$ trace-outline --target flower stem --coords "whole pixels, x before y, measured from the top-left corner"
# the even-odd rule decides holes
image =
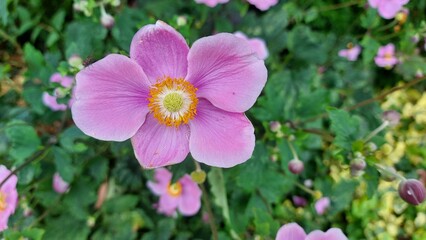
[[[289,147],[292,153],[294,159],[299,160],[299,158],[295,149],[293,145],[290,140],[287,140]]]
[[[304,191],[315,197],[317,194],[312,190],[303,185],[298,182],[295,182],[295,185]]]
[[[398,179],[405,182],[406,178],[395,172],[391,171],[390,171],[384,166],[380,164],[378,164],[376,163],[375,165],[379,172],[384,172],[393,176]]]
[[[388,126],[389,126],[389,121],[384,121],[381,125],[370,133],[363,141],[365,143],[372,139],[375,136],[384,129]]]
[[[206,210],[209,217],[209,224],[211,229],[212,235],[213,240],[218,240],[218,232],[216,224],[214,215],[212,210],[210,201],[209,200],[208,193],[205,187],[204,188],[204,184],[200,184],[200,187],[202,191],[202,197],[204,204]]]

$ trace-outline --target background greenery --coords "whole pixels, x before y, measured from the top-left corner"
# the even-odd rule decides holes
[[[213,236],[209,224],[202,220],[211,207],[210,219],[218,230],[219,239],[273,239],[279,227],[287,222],[297,222],[307,230],[339,227],[352,239],[426,239],[426,205],[411,206],[402,201],[396,192],[397,182],[389,183],[380,180],[374,163],[393,166],[407,177],[417,178],[426,165],[425,131],[426,101],[424,78],[415,73],[426,72],[424,37],[426,33],[425,13],[426,1],[413,0],[406,6],[410,11],[406,22],[382,19],[364,0],[348,1],[317,0],[297,1],[283,0],[267,11],[261,12],[243,0],[232,0],[228,3],[211,8],[190,0],[123,0],[116,6],[116,1],[104,1],[106,10],[115,17],[115,25],[109,30],[101,25],[99,1],[90,0],[86,12],[75,11],[71,0],[58,1],[36,0],[0,0],[0,163],[11,168],[24,165],[18,172],[19,207],[9,222],[9,229],[0,235],[7,239],[144,239],[209,239]],[[160,19],[176,28],[191,44],[198,38],[218,32],[242,31],[250,37],[260,37],[266,41],[270,54],[266,61],[269,72],[268,83],[253,109],[246,113],[256,128],[257,143],[253,157],[245,163],[230,169],[220,169],[201,166],[207,173],[204,195],[209,203],[194,217],[167,217],[156,213],[152,206],[158,200],[146,187],[147,180],[152,178],[153,171],[142,170],[135,158],[129,141],[123,143],[103,142],[87,137],[74,126],[69,112],[54,112],[43,105],[41,96],[44,91],[52,92],[56,86],[48,82],[50,75],[57,71],[73,76],[77,70],[66,61],[75,54],[88,61],[95,61],[110,53],[128,54],[131,39],[139,28]],[[372,139],[379,149],[373,152],[360,140],[381,124],[382,110],[397,109],[403,116],[401,123]],[[394,42],[402,63],[392,70],[378,68],[373,61],[379,46]],[[349,167],[350,159],[356,151],[364,152],[369,164],[362,177],[351,177]],[[290,173],[286,165],[293,157],[288,144],[289,137],[305,166],[305,171],[298,176]],[[358,62],[350,62],[336,54],[350,42],[361,45],[363,50]],[[72,185],[70,191],[63,195],[56,194],[51,188],[52,176],[56,171]],[[185,173],[191,173],[196,168],[189,156],[184,163],[169,168],[177,179]],[[313,204],[321,196],[329,196],[332,203],[326,214],[321,216],[314,211]],[[100,208],[94,207],[101,184],[107,185],[107,198]],[[304,196],[310,203],[305,207],[295,207],[290,199],[295,195]],[[283,125],[279,133],[269,130],[269,121],[278,121]],[[303,184],[308,178],[314,182],[312,188],[306,189]],[[415,36],[419,37],[419,42],[412,42]]]

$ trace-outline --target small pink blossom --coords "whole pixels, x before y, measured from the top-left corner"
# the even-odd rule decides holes
[[[44,92],[42,96],[42,100],[45,106],[49,107],[51,110],[56,111],[65,111],[68,107],[67,105],[62,103],[58,103],[57,98],[59,97],[63,97],[61,92],[64,90],[62,90],[58,88],[59,89],[55,89],[55,96],[53,96],[46,92]],[[50,78],[50,82],[52,82],[59,83],[62,87],[67,88],[71,88],[74,80],[73,77],[69,76],[63,76],[59,73],[54,73]]]
[[[210,7],[214,7],[218,4],[226,3],[230,1],[228,0],[195,0],[196,3],[201,3],[206,5]]]
[[[359,55],[361,52],[361,47],[359,45],[355,45],[355,46],[350,47],[346,49],[343,49],[338,52],[338,55],[341,57],[343,57],[350,61],[355,61],[357,60]]]
[[[308,203],[306,199],[300,196],[295,195],[295,196],[292,197],[293,203],[295,206],[300,207],[305,207],[307,204]]]
[[[397,64],[398,63],[398,59],[395,56],[395,46],[391,43],[389,44],[388,44],[379,48],[377,55],[374,59],[377,66],[378,65],[379,67],[390,68]]]
[[[266,11],[267,10],[271,7],[275,5],[280,1],[278,0],[247,0],[249,3],[253,5],[257,8],[262,11]]]
[[[317,213],[317,214],[322,215],[325,213],[330,206],[330,199],[327,197],[323,197],[316,201],[315,205],[315,209]]]
[[[282,226],[279,230],[276,236],[276,240],[349,240],[345,235],[340,229],[336,228],[331,228],[325,233],[319,230],[315,230],[307,235],[302,227],[301,227],[296,223],[290,223]]]
[[[117,54],[111,54],[83,69],[76,75],[75,100],[72,106],[72,116],[75,123],[84,133],[98,139],[110,141],[124,141],[130,138],[137,159],[143,168],[156,168],[182,162],[190,152],[194,159],[211,166],[222,167],[231,167],[246,161],[252,156],[255,144],[254,128],[243,112],[251,108],[260,94],[267,80],[267,70],[263,60],[258,59],[248,43],[229,33],[221,33],[199,39],[189,48],[183,36],[170,26],[161,21],[141,28],[133,38],[130,48],[130,57]]]
[[[0,188],[0,233],[8,228],[8,220],[11,215],[15,212],[17,206],[18,200],[18,193],[16,187],[18,179],[17,179],[16,175],[12,175]],[[4,166],[0,164],[0,183],[8,177],[11,172]]]
[[[156,205],[158,212],[169,216],[173,216],[176,212],[176,208],[183,216],[191,216],[196,214],[199,210],[201,206],[201,197],[202,193],[200,189],[197,184],[193,181],[189,175],[185,175],[175,183],[171,184],[172,175],[167,169],[163,168],[159,168],[155,170],[154,182],[150,181],[148,182],[148,186],[152,192],[160,197],[158,204]]]
[[[253,38],[249,39],[244,33],[240,32],[235,32],[234,35],[238,37],[247,41],[250,46],[251,46],[253,51],[256,53],[259,58],[263,60],[267,58],[269,54],[268,51],[266,44],[264,40],[260,38]]]
[[[386,19],[390,19],[394,18],[397,14],[399,12],[402,10],[403,6],[409,2],[409,0],[368,0],[370,6],[378,10],[379,15]]]
[[[60,173],[55,173],[53,177],[52,184],[53,189],[58,193],[61,194],[65,193],[69,188],[69,183],[68,183],[62,179],[62,177],[58,174]]]

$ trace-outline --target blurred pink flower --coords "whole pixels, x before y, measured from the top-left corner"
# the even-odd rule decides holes
[[[355,45],[355,46],[347,48],[348,49],[343,49],[338,52],[338,55],[341,57],[343,57],[350,61],[355,61],[357,60],[359,55],[361,52],[361,47],[359,45]]]
[[[196,214],[199,210],[201,206],[201,197],[202,193],[200,189],[197,184],[193,181],[189,175],[185,175],[175,183],[171,184],[172,175],[167,169],[163,168],[159,168],[155,170],[154,181],[155,182],[149,181],[148,186],[152,192],[160,197],[157,207],[158,212],[166,215],[170,216],[174,215],[177,208],[181,214],[185,216],[191,216]]]
[[[60,173],[55,173],[53,177],[52,185],[54,190],[58,193],[61,194],[65,193],[69,188],[69,183],[65,182],[59,174]]]
[[[244,33],[240,32],[235,32],[234,35],[238,37],[247,41],[248,43],[252,48],[252,50],[256,53],[259,58],[263,60],[267,58],[269,53],[265,42],[263,39],[259,38],[253,38],[249,39]]]
[[[229,0],[195,0],[196,3],[201,3],[206,5],[210,7],[214,7],[218,4],[225,3],[229,2]]]
[[[246,161],[251,157],[255,144],[254,128],[243,112],[251,108],[260,94],[267,80],[267,70],[263,61],[257,58],[248,44],[232,34],[222,33],[199,39],[189,48],[183,36],[170,26],[161,21],[141,28],[133,38],[130,48],[130,58],[123,55],[111,54],[80,71],[76,77],[75,100],[72,106],[72,116],[75,123],[82,131],[88,135],[101,140],[122,141],[130,138],[137,158],[143,168],[156,168],[182,162],[190,151],[193,158],[210,166],[223,167],[231,167]]]
[[[296,223],[290,223],[282,226],[279,230],[276,236],[276,240],[346,240],[348,239],[345,235],[340,229],[336,228],[331,228],[325,233],[319,230],[315,230],[307,235],[302,227],[301,227]]]
[[[42,96],[42,100],[45,106],[49,107],[51,110],[56,111],[63,111],[67,109],[67,105],[62,103],[57,103],[57,98],[62,96],[51,96],[48,92],[44,92]],[[50,82],[52,82],[59,83],[62,87],[67,88],[71,88],[73,83],[73,77],[69,76],[63,76],[59,73],[54,73],[50,78]],[[55,89],[55,95],[60,95],[61,90],[57,89]]]
[[[323,197],[316,201],[315,205],[315,209],[317,213],[317,214],[322,215],[326,212],[330,205],[330,199],[327,197]]]
[[[380,67],[390,68],[397,64],[398,63],[398,59],[395,56],[395,47],[392,43],[388,44],[379,48],[377,55],[374,59],[377,66],[378,65]]]
[[[394,18],[399,11],[403,9],[401,8],[410,1],[408,0],[368,0],[369,4],[372,8],[376,8],[378,11],[379,15],[386,19],[390,19]]]
[[[260,10],[265,11],[269,9],[271,7],[277,4],[279,0],[247,0],[249,3],[253,5]]]
[[[0,232],[1,232],[8,228],[8,220],[10,216],[14,213],[17,206],[18,200],[18,193],[16,187],[18,179],[14,174],[0,187]],[[0,184],[12,172],[4,166],[0,164]]]

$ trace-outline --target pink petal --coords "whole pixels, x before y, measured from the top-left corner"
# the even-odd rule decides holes
[[[394,55],[395,51],[395,45],[391,43],[388,44],[383,47],[385,53],[387,54]]]
[[[349,49],[348,51],[348,49],[343,49],[339,51],[338,54],[340,57],[344,57],[347,58],[348,54]]]
[[[369,5],[373,8],[377,8],[381,0],[368,0]]]
[[[161,195],[167,192],[167,188],[172,178],[172,175],[167,169],[163,168],[159,168],[155,170],[155,174],[154,176],[155,182],[149,181],[148,181],[147,185],[153,193],[157,195]]]
[[[53,177],[52,185],[54,190],[58,193],[61,194],[65,193],[68,189],[69,188],[69,184],[63,180],[59,173],[55,173]]]
[[[211,103],[204,99],[200,99],[197,109],[197,115],[189,124],[191,133],[189,143],[190,150],[193,157],[198,161],[211,166],[222,167],[231,167],[246,161],[251,157],[255,144],[255,138],[253,126],[243,113],[233,113],[227,112],[215,107]]]
[[[55,73],[51,75],[50,80],[52,82],[56,82],[61,84],[62,86],[67,88],[72,86],[74,79],[73,77],[67,76],[63,76],[59,73]]]
[[[74,91],[75,99],[72,105],[72,114],[75,124],[86,134],[95,138],[103,140],[123,141],[133,136],[138,130],[145,120],[146,115],[149,111],[147,105],[148,103],[149,83],[146,76],[143,71],[137,63],[131,59],[122,55],[115,54],[111,54],[92,64],[81,71],[77,74],[76,79],[77,83]]]
[[[305,240],[330,240],[326,238],[326,234],[323,232],[319,230],[315,230],[308,234],[308,235]]]
[[[286,224],[281,227],[278,232],[275,240],[305,240],[306,234],[304,230],[296,223],[288,223],[290,224]]]
[[[155,168],[174,164],[182,162],[185,159],[189,152],[188,140],[189,136],[189,130],[187,125],[181,125],[179,128],[166,126],[161,124],[150,114],[146,117],[146,121],[131,140],[135,153],[136,157],[143,168]]]
[[[49,95],[47,92],[44,92],[42,96],[42,101],[44,105],[48,107],[53,111],[64,111],[67,109],[67,105],[63,104],[59,104],[57,101],[57,97]]]
[[[260,10],[265,11],[269,9],[271,7],[277,4],[278,2],[278,0],[247,0],[249,3],[253,5]]]
[[[164,194],[160,196],[160,199],[158,205],[158,212],[170,216],[174,214],[179,203],[180,199],[179,197],[175,197],[171,196],[168,194]]]
[[[151,24],[140,29],[134,36],[130,48],[130,55],[143,69],[152,84],[164,77],[179,78],[185,78],[187,71],[187,57],[189,48],[183,36],[174,29],[162,21],[157,21],[155,25]]]
[[[198,186],[191,178],[189,175],[185,175],[178,181],[181,183],[182,187],[182,193],[178,208],[182,215],[187,216],[195,215],[199,210],[201,206],[201,198],[202,192]]]
[[[236,112],[243,112],[249,109],[253,105],[260,94],[267,80],[267,71],[263,60],[258,59],[248,43],[233,35],[228,33],[221,33],[216,35],[202,38],[196,41],[190,50],[188,57],[189,66],[187,80],[192,83],[198,88],[197,97],[206,98],[217,107],[227,111]]]
[[[262,60],[267,58],[269,54],[268,51],[266,44],[264,40],[259,38],[253,38],[249,40],[249,44],[253,47],[252,48],[256,53],[259,58],[262,59]]]
[[[217,4],[222,3],[226,3],[230,0],[195,0],[196,3],[202,3],[210,7],[215,7]]]
[[[327,197],[323,197],[318,200],[317,200],[315,204],[315,208],[316,212],[320,215],[323,215],[327,210],[330,206],[330,199]]]
[[[402,9],[402,5],[398,3],[396,3],[392,1],[383,1],[378,7],[378,9],[379,15],[386,19],[391,19],[395,17],[398,12]]]
[[[325,235],[327,240],[346,240],[348,239],[345,235],[341,230],[341,229],[336,228],[332,228],[328,230]]]
[[[16,176],[17,175],[11,175],[13,176],[9,177],[7,181],[1,186],[0,191],[1,192],[6,195],[6,209],[3,210],[0,214],[0,232],[8,228],[8,220],[11,214],[15,212],[18,202],[18,193],[16,189],[16,185],[18,180]],[[11,171],[6,168],[5,166],[1,165],[0,166],[0,182],[1,182],[7,177],[8,177],[11,172]]]

